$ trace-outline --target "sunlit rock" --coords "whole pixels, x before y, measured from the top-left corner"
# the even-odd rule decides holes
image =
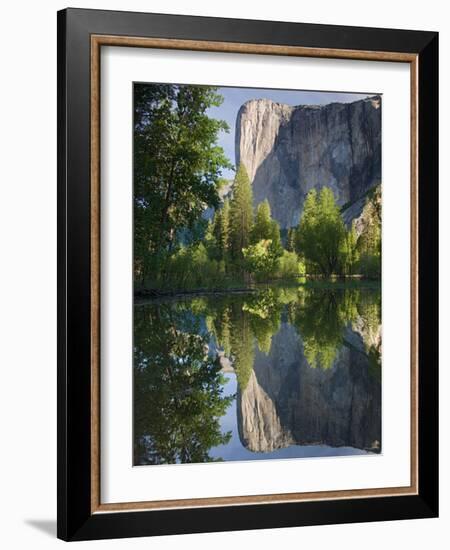
[[[364,205],[364,194],[372,187],[379,183],[381,178],[381,97],[375,96],[351,103],[336,103],[320,106],[301,106],[292,107],[265,99],[251,100],[245,103],[239,111],[236,123],[236,164],[244,163],[253,184],[255,206],[265,199],[269,200],[273,217],[285,228],[297,225],[302,211],[305,197],[311,188],[331,187],[340,205],[349,205],[346,222],[358,217]]]

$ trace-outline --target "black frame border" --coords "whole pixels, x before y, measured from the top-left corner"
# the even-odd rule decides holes
[[[69,8],[58,12],[58,151],[58,424],[58,507],[57,536],[65,541],[268,528],[438,517],[438,33],[432,32],[186,16],[79,9]],[[90,246],[90,38],[92,34],[179,39],[407,53],[418,54],[418,198],[419,282],[418,286],[419,386],[418,443],[419,495],[210,507],[91,514],[91,428],[90,315],[91,309]]]

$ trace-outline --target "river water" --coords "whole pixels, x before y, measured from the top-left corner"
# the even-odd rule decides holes
[[[361,283],[348,288],[334,284],[311,288],[306,286],[267,286],[247,294],[227,294],[158,300],[134,305],[134,465],[331,456],[380,453],[381,446],[381,297],[379,288]]]

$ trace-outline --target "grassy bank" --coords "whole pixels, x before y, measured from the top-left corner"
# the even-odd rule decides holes
[[[142,299],[149,299],[163,297],[177,297],[195,295],[210,295],[227,293],[232,294],[255,292],[262,290],[268,287],[301,287],[322,289],[348,289],[355,288],[380,289],[381,284],[381,280],[368,279],[360,277],[336,278],[325,278],[309,277],[279,279],[273,279],[265,281],[244,283],[243,280],[238,280],[222,281],[221,284],[213,284],[209,286],[182,288],[136,288],[134,294],[135,298]]]

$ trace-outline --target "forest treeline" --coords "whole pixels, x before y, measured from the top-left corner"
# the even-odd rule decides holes
[[[134,268],[136,289],[179,290],[202,288],[224,288],[248,286],[253,283],[310,276],[330,277],[358,275],[369,278],[379,278],[381,271],[381,220],[379,187],[369,195],[363,212],[364,226],[358,232],[354,222],[347,230],[331,188],[324,187],[319,191],[311,190],[306,197],[300,222],[282,237],[279,225],[271,216],[270,206],[267,200],[254,207],[252,186],[244,165],[237,167],[231,196],[220,202],[221,170],[232,167],[217,141],[219,131],[228,131],[226,122],[210,118],[208,110],[221,104],[222,98],[213,87],[135,84],[134,139]],[[212,220],[205,220],[204,213],[207,208],[213,208],[215,213]]]

